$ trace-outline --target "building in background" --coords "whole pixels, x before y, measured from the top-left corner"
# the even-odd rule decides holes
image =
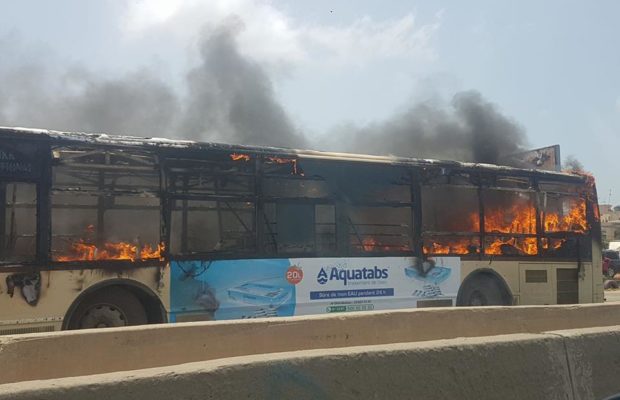
[[[614,241],[620,241],[620,206],[614,206],[607,204],[600,204],[599,206],[601,217],[601,225],[602,237],[604,248],[608,248],[608,243]]]

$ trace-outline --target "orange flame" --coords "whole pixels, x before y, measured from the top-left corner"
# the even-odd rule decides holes
[[[365,238],[362,242],[362,247],[365,252],[380,250],[381,246],[378,241],[373,238]]]
[[[155,248],[148,244],[142,246],[141,248],[137,245],[125,242],[107,242],[100,248],[93,244],[85,242],[81,239],[72,244],[71,254],[57,256],[53,258],[57,261],[84,261],[107,260],[131,260],[129,261],[156,259],[163,260],[164,243],[161,243]]]
[[[589,228],[586,219],[586,205],[584,200],[580,200],[576,206],[572,207],[568,214],[562,217],[557,214],[546,214],[544,218],[544,224],[546,232],[556,232],[569,231],[583,233]]]
[[[484,225],[488,240],[485,246],[485,255],[500,255],[519,254],[534,255],[538,253],[538,246],[536,237],[505,237],[511,234],[521,234],[532,235],[536,234],[536,208],[527,204],[516,204],[508,208],[487,209],[485,213],[485,220]],[[561,216],[557,213],[544,213],[543,224],[546,232],[568,232],[585,233],[589,228],[586,218],[586,209],[585,200],[581,199],[574,205],[566,215]],[[433,241],[424,245],[422,250],[426,254],[479,254],[478,245],[473,243],[471,238],[434,237]],[[478,232],[477,223],[477,213],[472,213],[466,220],[466,225],[462,231]],[[552,243],[547,239],[543,237],[542,248],[546,250],[553,249],[559,249],[565,241],[557,240]]]
[[[241,160],[246,161],[246,162],[250,160],[250,156],[246,154],[236,153],[232,153],[231,155],[230,153],[230,157],[233,161],[237,161]]]
[[[423,250],[424,254],[461,254],[459,255],[475,254],[479,254],[479,245],[475,243],[469,238],[451,239],[441,240],[441,242],[435,241],[428,243],[423,246]]]
[[[529,255],[536,255],[538,251],[537,240],[535,237],[526,237],[521,239],[513,238],[505,240],[498,238],[494,239],[490,244],[485,247],[485,254],[490,255],[511,255],[506,253],[505,246],[516,250],[516,253],[523,253]]]

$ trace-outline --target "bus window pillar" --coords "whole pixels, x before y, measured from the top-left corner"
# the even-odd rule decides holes
[[[345,254],[349,255],[349,229],[350,221],[348,217],[347,207],[345,203],[341,200],[337,200],[335,204],[336,222],[336,249],[339,255]]]

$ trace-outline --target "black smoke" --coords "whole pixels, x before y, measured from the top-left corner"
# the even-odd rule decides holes
[[[237,18],[231,18],[208,35],[202,42],[200,48],[202,63],[187,73],[187,83],[189,92],[179,130],[192,139],[203,140],[207,139],[235,143],[289,147],[307,147],[306,141],[289,118],[281,104],[277,101],[272,82],[267,74],[259,64],[241,55],[237,49],[236,36],[244,26]]]
[[[263,66],[239,53],[236,40],[244,25],[238,18],[230,18],[219,26],[206,32],[200,43],[200,63],[186,73],[186,95],[181,95],[146,68],[114,79],[102,78],[82,68],[73,68],[55,75],[41,63],[31,62],[11,68],[3,68],[0,60],[0,125],[39,127],[59,130],[101,132],[147,136],[158,136],[233,143],[331,150],[492,163],[502,162],[502,156],[523,150],[527,142],[523,129],[475,91],[457,93],[449,103],[433,102],[419,102],[386,119],[363,126],[346,125],[335,128],[327,135],[314,140],[301,132],[291,120],[275,95],[273,83]]]
[[[473,162],[496,163],[500,162],[502,157],[523,150],[526,143],[526,137],[524,131],[516,122],[500,113],[494,105],[483,98],[480,93],[473,91],[457,93],[448,105],[436,101],[413,104],[406,110],[380,122],[376,122],[363,127],[349,126],[337,128],[331,136],[337,138],[331,145],[341,150],[351,150],[357,152],[367,152],[371,150],[376,153],[402,156],[447,159]]]

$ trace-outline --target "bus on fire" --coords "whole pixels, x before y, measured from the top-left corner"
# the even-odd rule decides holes
[[[472,305],[555,304],[603,302],[599,218],[593,180],[579,175],[465,163],[193,142],[0,127],[0,261],[0,334],[185,321],[234,319],[403,308]]]

